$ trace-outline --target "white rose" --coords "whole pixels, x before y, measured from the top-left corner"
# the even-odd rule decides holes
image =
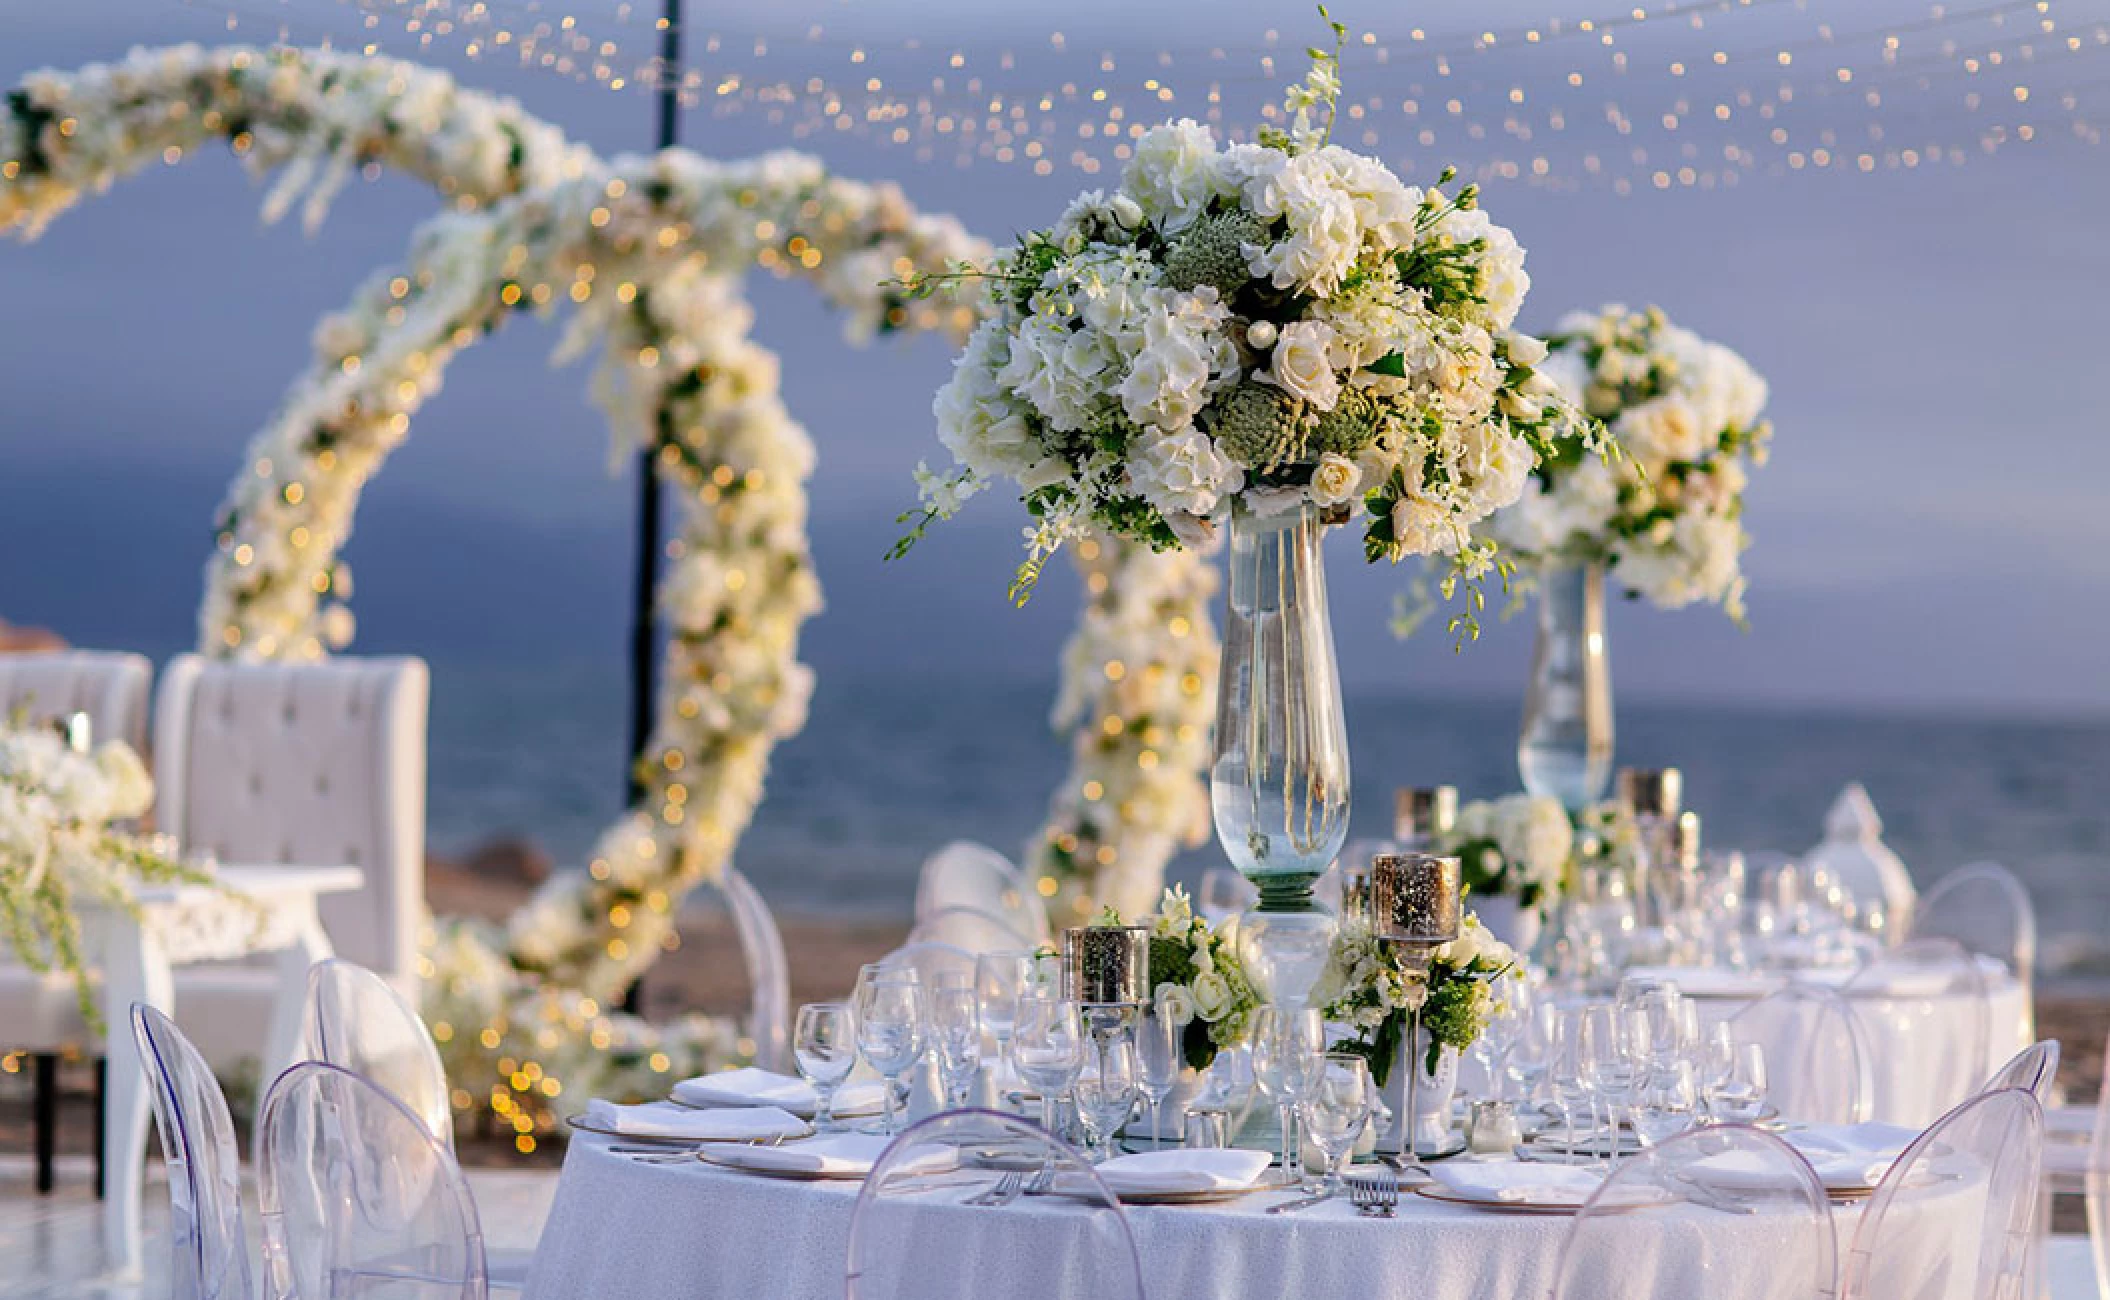
[[[1644,464],[1695,460],[1702,452],[1704,434],[1699,411],[1683,394],[1669,393],[1628,408],[1619,418],[1614,430],[1622,444]]]
[[[1268,368],[1258,373],[1258,378],[1297,395],[1321,410],[1330,410],[1339,398],[1340,381],[1332,365],[1331,355],[1336,335],[1330,325],[1317,321],[1299,321],[1281,328]]]
[[[1193,1020],[1197,1013],[1196,997],[1186,988],[1170,981],[1157,985],[1153,996],[1157,1014],[1179,1026],[1185,1026]]]
[[[1212,972],[1197,976],[1191,990],[1195,1008],[1203,1019],[1212,1022],[1220,1019],[1230,1010],[1232,998],[1230,987],[1222,975]]]
[[[1548,348],[1544,342],[1530,335],[1518,333],[1507,336],[1507,349],[1509,357],[1514,363],[1527,367],[1536,367],[1548,356]]]
[[[1426,497],[1402,496],[1395,504],[1391,516],[1394,541],[1408,554],[1454,554],[1460,543],[1459,532],[1453,525],[1450,513],[1440,504]]]
[[[1358,495],[1362,474],[1354,462],[1336,453],[1323,453],[1313,471],[1309,492],[1313,503],[1323,508],[1346,504]]]

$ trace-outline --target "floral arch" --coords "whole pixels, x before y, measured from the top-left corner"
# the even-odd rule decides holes
[[[430,947],[433,1021],[455,1078],[495,1080],[485,1099],[527,1137],[562,1088],[622,1087],[624,1066],[665,1073],[737,1053],[722,1025],[698,1016],[666,1031],[606,1008],[671,942],[680,897],[720,873],[759,801],[769,751],[803,724],[812,676],[796,657],[798,627],[820,604],[807,546],[805,488],[813,447],[779,400],[777,358],[751,341],[738,277],[753,266],[810,278],[847,314],[851,334],[969,327],[974,309],[963,300],[906,298],[887,284],[985,254],[953,220],[917,214],[894,188],[840,180],[796,153],[724,165],[680,151],[603,163],[511,104],[456,87],[443,73],[391,61],[297,51],[181,48],[136,52],[122,64],[27,77],[0,117],[0,228],[33,235],[87,192],[220,136],[260,168],[285,167],[265,206],[275,217],[304,192],[310,225],[353,169],[391,165],[434,183],[456,206],[418,228],[405,267],[377,275],[316,330],[314,360],[257,438],[223,508],[200,621],[207,653],[254,658],[316,657],[350,640],[349,575],[337,561],[363,485],[402,438],[454,354],[520,311],[572,310],[560,357],[603,346],[593,385],[622,449],[651,446],[682,491],[682,521],[658,607],[672,631],[638,802],[601,836],[586,874],[559,876],[501,931],[454,923]],[[1195,776],[1205,751],[1215,650],[1206,608],[1214,576],[1186,555],[1157,556],[1108,543],[1083,555],[1086,613],[1067,651],[1056,725],[1074,731],[1075,766],[1034,849],[1044,893],[1078,911],[1096,896],[1139,908],[1178,842],[1207,827],[1206,796]]]

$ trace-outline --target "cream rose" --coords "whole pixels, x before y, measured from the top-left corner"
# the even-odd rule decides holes
[[[1229,984],[1222,975],[1212,972],[1196,976],[1191,990],[1195,1008],[1204,1020],[1213,1021],[1220,1019],[1230,1010],[1232,996]]]
[[[1323,453],[1314,469],[1309,490],[1312,503],[1323,508],[1345,504],[1357,496],[1363,475],[1354,461],[1335,453]]]
[[[1336,335],[1331,326],[1319,321],[1298,321],[1281,328],[1267,369],[1260,372],[1259,378],[1298,396],[1321,410],[1330,410],[1339,398],[1340,382],[1330,360]]]
[[[1197,1013],[1196,999],[1188,989],[1175,983],[1167,982],[1158,985],[1153,994],[1157,1014],[1179,1026],[1185,1026],[1193,1020]]]

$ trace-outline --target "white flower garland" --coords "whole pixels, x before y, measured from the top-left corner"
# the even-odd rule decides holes
[[[1130,916],[1147,914],[1160,893],[1165,865],[1179,846],[1199,843],[1211,830],[1211,810],[1204,780],[1214,711],[1219,649],[1207,608],[1218,583],[1212,561],[1187,549],[1158,553],[1140,544],[1099,535],[1074,546],[1084,586],[1084,613],[1062,656],[1062,685],[1051,717],[1055,730],[1072,734],[1073,767],[1052,801],[1049,820],[1030,852],[1033,871],[1059,925],[1086,924],[1104,905]]]

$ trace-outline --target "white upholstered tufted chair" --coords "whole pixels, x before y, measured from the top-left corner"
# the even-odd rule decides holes
[[[0,654],[0,726],[8,723],[19,708],[33,724],[62,719],[78,712],[88,714],[94,741],[124,740],[145,760],[151,663],[141,655],[121,652],[70,650],[24,654]],[[88,1044],[88,1036],[71,982],[59,974],[40,976],[15,960],[11,950],[0,944],[0,1051],[30,1051],[35,1091],[33,1113],[39,1191],[51,1189],[58,1052],[65,1047]]]
[[[383,976],[415,1005],[417,940],[423,906],[429,670],[416,658],[341,658],[319,663],[269,664],[211,661],[183,654],[165,669],[156,703],[155,738],[158,824],[188,851],[243,865],[354,865],[366,874],[362,890],[321,900],[321,918],[335,952]],[[208,1058],[220,1063],[255,1054],[275,990],[269,965],[208,965],[180,968],[174,977],[177,1011]]]

